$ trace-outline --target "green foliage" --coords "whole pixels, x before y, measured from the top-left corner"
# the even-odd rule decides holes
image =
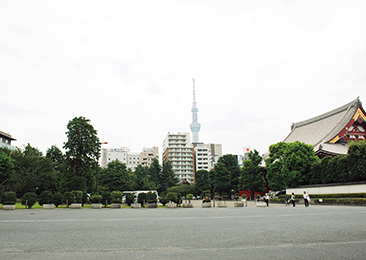
[[[54,168],[54,163],[48,158],[43,157],[42,153],[28,144],[23,151],[19,151],[15,154],[11,155],[14,160],[14,171],[10,178],[9,183],[9,188],[17,193],[18,197],[22,197],[26,192],[35,192],[38,194],[45,190],[49,190],[53,191],[57,190],[58,184],[57,176],[56,172]]]
[[[94,187],[94,174],[97,168],[97,160],[99,156],[99,152],[100,144],[97,136],[97,132],[90,123],[90,120],[83,117],[75,117],[74,119],[70,120],[67,126],[68,131],[66,133],[68,141],[64,145],[66,152],[66,170],[61,179],[62,190],[69,191],[74,190],[91,191]]]
[[[2,196],[2,201],[0,202],[4,205],[15,205],[17,199],[16,194],[17,193],[13,192],[9,191],[10,192],[4,192]]]
[[[134,203],[136,198],[136,194],[134,193],[128,193],[124,196],[126,197],[125,201],[128,206],[131,206],[132,203]]]
[[[179,184],[181,185],[173,186],[167,189],[167,192],[174,192],[178,194],[179,198],[193,192],[194,188],[193,185]]]
[[[108,204],[111,204],[111,198],[110,194],[111,196],[110,192],[106,191],[102,192],[102,201],[104,204],[106,208]]]
[[[146,203],[146,193],[139,193],[138,196],[138,203],[140,203],[143,208],[145,201]]]
[[[161,198],[159,201],[164,207],[169,201],[169,200],[165,198]]]
[[[348,150],[348,156],[347,154],[349,169],[349,181],[362,181],[366,180],[366,141],[361,141],[357,142],[352,142]]]
[[[92,195],[91,198],[91,202],[94,203],[101,203],[102,199],[102,195],[99,195],[95,194],[97,195]]]
[[[244,161],[243,163],[243,167],[241,171],[241,177],[240,179],[244,190],[250,190],[251,192],[251,198],[254,199],[255,192],[262,191],[264,190],[265,180],[264,181],[265,169],[259,165],[262,163],[262,158],[257,150],[253,150],[255,151],[250,151],[249,155],[249,159]]]
[[[187,194],[186,197],[187,200],[190,201],[193,199],[193,194]]]
[[[123,193],[120,191],[112,191],[110,195],[111,201],[113,203],[122,203],[122,201]]]
[[[178,194],[174,192],[168,192],[166,196],[166,199],[171,202],[178,203]]]
[[[211,182],[209,172],[206,170],[197,170],[195,174],[195,186],[194,184],[195,190],[195,194],[197,195],[201,194],[204,190],[209,190],[211,187]]]
[[[63,197],[63,203],[66,204],[67,207],[73,203],[74,203],[75,199],[75,197],[73,193],[68,191],[66,192],[64,192]]]
[[[201,195],[200,195],[204,202],[206,200],[211,201],[210,199],[211,195],[211,191],[210,190],[207,190],[203,191]]]
[[[6,190],[7,185],[8,181],[11,176],[13,172],[14,166],[14,161],[11,157],[6,154],[4,150],[0,150],[0,192]]]
[[[38,198],[36,194],[32,192],[29,192],[25,193],[21,200],[21,204],[29,208],[29,209],[33,207],[33,205],[37,202]]]
[[[53,202],[52,193],[51,191],[44,191],[40,194],[39,199],[39,203],[40,205],[47,204],[51,204],[53,203],[52,200]]]
[[[227,194],[231,195],[232,191],[237,192],[239,186],[240,168],[239,168],[237,160],[235,156],[230,154],[228,154],[219,158],[219,159],[215,166],[211,176],[211,181],[215,192],[218,192],[223,195]]]
[[[59,192],[57,192],[52,195],[52,200],[53,204],[57,207],[62,204],[63,200],[63,197],[61,193]]]
[[[83,201],[83,192],[81,191],[75,190],[71,192],[74,197],[74,202],[77,203],[82,203]]]
[[[161,171],[162,169],[160,165],[158,160],[155,158],[154,158],[148,170],[148,173],[150,177],[150,181],[157,185],[158,186],[160,179]]]
[[[154,182],[150,181],[148,174],[148,168],[141,166],[143,165],[138,165],[135,170],[134,175],[135,173],[135,185],[134,189],[137,190],[156,190],[157,188]]]
[[[101,169],[99,176],[99,184],[109,191],[122,190],[132,190],[133,186],[133,181],[135,177],[131,170],[127,168],[126,164],[120,162],[120,161],[116,160],[109,163],[106,169]]]
[[[157,203],[157,194],[154,192],[149,191],[146,195],[146,199],[147,203]]]
[[[160,178],[158,182],[158,191],[161,192],[165,191],[169,188],[176,185],[178,183],[178,179],[172,168],[171,162],[169,161],[165,162],[163,162],[162,172],[161,173]]]

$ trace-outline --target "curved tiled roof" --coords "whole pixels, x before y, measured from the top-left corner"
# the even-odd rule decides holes
[[[310,119],[300,122],[292,124],[292,130],[288,136],[283,141],[289,143],[297,141],[303,142],[311,145],[315,148],[321,143],[326,143],[333,139],[341,130],[345,128],[347,124],[352,118],[355,114],[357,110],[359,105],[361,105],[361,101],[357,98],[351,102],[331,111]]]

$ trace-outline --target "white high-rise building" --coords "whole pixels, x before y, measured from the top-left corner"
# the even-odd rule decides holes
[[[193,183],[194,181],[193,147],[190,141],[190,134],[185,132],[184,133],[178,132],[180,133],[174,134],[168,133],[165,138],[163,142],[163,161],[171,161],[172,167],[180,182],[188,181],[189,183]]]
[[[207,144],[200,143],[198,144],[193,144],[194,148],[195,168],[195,172],[199,170],[206,170],[208,171],[214,168],[214,166],[218,160],[218,158],[222,156],[222,145],[220,144],[215,144],[211,143]]]
[[[119,160],[121,162],[126,164],[127,166],[128,160],[129,148],[125,147],[120,147],[122,148],[111,148],[105,149],[107,148],[102,149],[101,158],[101,167],[103,168],[107,168],[108,163],[109,163],[115,160]]]

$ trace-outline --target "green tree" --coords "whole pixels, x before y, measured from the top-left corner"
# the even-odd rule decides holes
[[[234,193],[238,192],[240,172],[240,168],[238,164],[237,160],[235,156],[231,154],[227,154],[219,158],[218,162],[215,165],[214,170],[212,173],[211,181],[214,187],[214,191],[220,193],[223,197],[226,193],[230,198],[232,192]]]
[[[0,193],[6,191],[8,182],[13,172],[14,166],[13,159],[9,156],[7,154],[5,151],[6,150],[0,150]]]
[[[165,162],[163,162],[163,166],[160,178],[158,184],[158,189],[159,193],[165,191],[169,188],[176,185],[178,183],[178,179],[172,168],[171,162],[169,161]]]
[[[269,157],[265,160],[267,168],[267,175],[268,187],[273,190],[278,190],[276,191],[284,190],[286,187],[286,178],[284,170],[283,172],[284,158],[284,154],[287,148],[288,144],[288,143],[283,142],[279,142],[279,143],[274,144],[269,147]]]
[[[31,208],[34,206],[38,199],[37,195],[35,193],[31,192],[26,192],[28,193],[25,193],[21,200],[21,204],[25,206],[30,209]]]
[[[248,155],[249,159],[244,161],[243,166],[241,170],[241,179],[240,179],[242,186],[244,190],[250,190],[251,192],[251,198],[253,201],[255,194],[255,192],[262,191],[264,190],[265,183],[264,176],[264,168],[260,166],[261,162],[262,162],[262,158],[257,150],[253,150],[255,151],[250,151]]]
[[[57,192],[53,194],[52,199],[53,204],[57,207],[62,204],[63,197],[61,193],[59,192]]]
[[[349,167],[349,181],[362,181],[366,180],[366,142],[364,141],[360,141],[356,142],[352,142],[348,150],[347,158]]]
[[[62,176],[62,190],[67,191],[75,190],[90,191],[94,190],[94,185],[95,181],[94,174],[97,168],[97,159],[99,156],[99,150],[100,146],[99,139],[97,136],[97,132],[90,123],[90,120],[83,117],[76,117],[69,121],[67,125],[68,130],[66,133],[68,141],[63,144],[66,151],[66,165],[67,167],[65,172]]]
[[[44,191],[40,194],[39,199],[39,205],[48,204],[54,203],[51,201],[53,201],[53,197],[52,197],[53,195],[51,191]]]
[[[160,165],[158,160],[155,158],[154,158],[148,170],[148,173],[150,177],[150,181],[154,183],[157,187],[158,185],[160,180],[161,172],[162,169]]]
[[[54,164],[49,158],[45,158],[42,154],[38,149],[32,147],[28,144],[23,151],[18,151],[17,153],[12,155],[12,157],[14,160],[14,171],[9,181],[12,190],[16,192],[18,197],[22,197],[26,192],[35,192],[38,196],[42,191],[47,190],[56,191],[58,186],[57,177],[56,172],[54,168]]]
[[[202,194],[203,191],[211,189],[211,183],[209,175],[209,172],[206,170],[197,170],[195,174],[195,184],[194,186],[195,190],[195,194],[196,196]]]
[[[135,202],[136,196],[136,194],[134,193],[128,193],[125,195],[126,199],[125,201],[128,206],[132,206],[130,205]]]
[[[109,163],[108,162],[107,168],[101,170],[99,176],[99,181],[100,185],[104,187],[106,190],[111,191],[119,190],[123,191],[132,190],[134,175],[127,167],[126,164],[123,163],[117,160],[115,160]]]
[[[150,180],[148,174],[148,170],[147,168],[142,166],[143,165],[138,165],[136,168],[134,173],[135,177],[135,190],[153,190],[157,189],[156,184],[155,184],[151,181]]]

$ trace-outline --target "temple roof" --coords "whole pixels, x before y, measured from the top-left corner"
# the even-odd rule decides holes
[[[297,141],[312,145],[315,151],[321,150],[336,154],[347,154],[348,146],[343,143],[338,143],[330,144],[329,142],[337,136],[347,125],[354,116],[362,102],[357,98],[351,102],[331,111],[310,119],[301,122],[295,123],[292,125],[290,134],[284,139],[284,142],[291,143]]]

